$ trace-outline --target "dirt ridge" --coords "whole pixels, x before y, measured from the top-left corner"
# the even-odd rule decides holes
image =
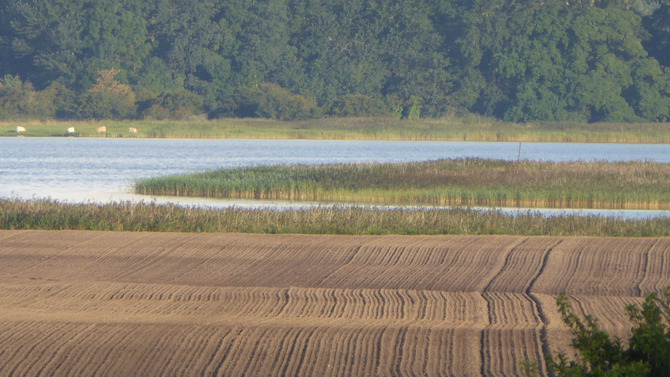
[[[291,375],[424,376],[518,375],[520,360],[543,362],[541,354],[565,349],[570,335],[554,311],[554,296],[560,291],[574,300],[576,309],[602,317],[601,326],[620,336],[629,330],[623,305],[641,302],[642,288],[670,286],[670,239],[483,236],[353,236],[127,233],[72,231],[0,231],[0,376],[140,375],[195,376]]]

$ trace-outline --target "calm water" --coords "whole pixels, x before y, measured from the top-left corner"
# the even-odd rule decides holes
[[[252,202],[173,198],[156,198],[129,194],[134,179],[219,168],[276,164],[312,164],[368,162],[403,162],[450,158],[474,157],[516,160],[519,156],[519,143],[443,142],[331,141],[289,140],[223,140],[56,138],[0,138],[0,197],[33,198],[48,198],[72,202],[105,202],[119,200],[171,201],[186,204],[255,206],[284,205],[278,202]],[[670,163],[670,145],[654,145],[537,143],[522,143],[520,155],[522,159],[551,161],[590,160],[622,161],[627,160],[646,160]],[[633,216],[667,215],[667,212],[654,212],[638,211],[639,215]],[[607,211],[603,214],[622,215],[617,211]]]

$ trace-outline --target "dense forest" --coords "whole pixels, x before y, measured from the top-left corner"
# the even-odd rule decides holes
[[[516,122],[543,121],[605,122],[668,121],[670,117],[670,0],[172,0],[4,0],[0,6],[0,119],[33,118],[88,119],[182,119],[192,117],[263,117],[286,120],[328,116],[389,116],[399,118],[435,117],[474,113]]]

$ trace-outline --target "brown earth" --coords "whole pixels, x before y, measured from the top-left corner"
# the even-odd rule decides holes
[[[622,307],[639,301],[645,293],[670,285],[670,239],[521,237],[511,236],[332,236],[92,232],[80,231],[0,231],[0,376],[518,376],[520,360],[541,361],[543,350],[566,351],[570,335],[556,312],[555,294],[568,293],[577,310],[598,316],[604,329],[625,337],[630,327]]]

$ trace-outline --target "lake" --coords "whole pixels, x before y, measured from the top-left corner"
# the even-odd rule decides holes
[[[195,198],[160,198],[131,194],[130,189],[135,179],[220,168],[282,164],[309,164],[375,162],[405,162],[452,158],[474,157],[513,160],[521,159],[551,161],[599,160],[612,161],[645,160],[670,163],[670,147],[666,145],[549,143],[522,143],[519,151],[519,143],[455,142],[332,141],[296,140],[210,140],[188,139],[116,139],[94,138],[19,138],[0,138],[0,197],[25,199],[46,198],[70,202],[94,202],[101,203],[120,200],[174,202],[188,205],[229,206],[233,205],[247,207],[296,205],[296,203],[277,202],[235,201]],[[587,211],[604,215],[631,217],[668,216],[668,211]],[[316,204],[301,202],[298,206]]]

